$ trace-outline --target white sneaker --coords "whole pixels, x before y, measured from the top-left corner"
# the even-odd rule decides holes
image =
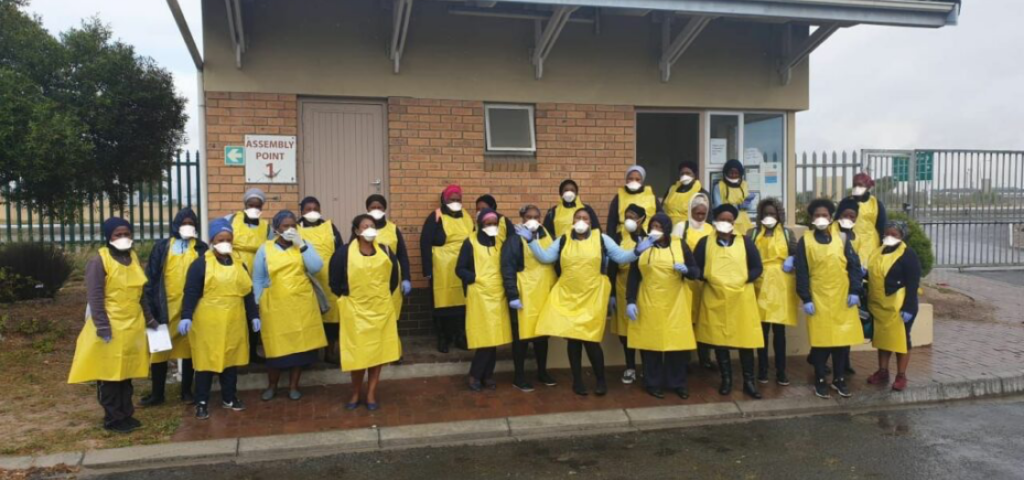
[[[623,384],[631,384],[635,382],[637,377],[635,369],[626,369],[623,374],[621,379]]]

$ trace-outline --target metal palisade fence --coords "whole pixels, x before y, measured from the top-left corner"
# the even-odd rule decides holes
[[[103,221],[110,216],[121,216],[133,224],[135,240],[157,240],[170,235],[170,223],[181,208],[189,206],[198,212],[203,200],[199,191],[199,153],[181,152],[164,173],[162,181],[134,186],[125,206],[119,207],[112,205],[107,198],[101,195],[85,199],[79,207],[79,214],[72,224],[43,215],[17,202],[9,201],[6,194],[18,185],[6,185],[0,188],[0,243],[33,242],[53,243],[64,246],[102,242],[101,226]]]
[[[921,224],[932,241],[937,266],[954,267],[981,266],[1024,266],[1024,151],[942,150],[912,150],[862,150],[858,152],[818,152],[797,154],[795,187],[800,210],[814,197],[827,197],[837,200],[851,193],[853,175],[862,171],[870,173],[877,183],[873,191],[889,212],[903,212]]]

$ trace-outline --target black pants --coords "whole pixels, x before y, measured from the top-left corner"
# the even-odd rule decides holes
[[[133,393],[133,385],[131,379],[120,381],[97,381],[97,399],[104,411],[104,426],[109,427],[115,424],[133,416],[134,412],[134,407],[132,399]]]
[[[165,387],[168,370],[168,362],[160,362],[151,365],[152,392],[151,395],[157,398],[164,398],[165,394]],[[181,391],[182,395],[192,392],[193,380],[195,373],[193,369],[193,364],[191,359],[182,359],[181,386]]]
[[[218,375],[220,380],[221,390],[221,397],[224,402],[231,402],[237,399],[237,367],[225,368],[222,373],[210,372],[196,372],[195,377],[196,389],[195,398],[197,403],[208,403],[210,395],[214,375]]]
[[[701,342],[697,342],[697,346],[698,364],[706,364],[710,363],[711,350],[712,350],[711,346]],[[684,354],[686,358],[686,362],[688,363],[692,360],[691,351],[685,351]]]
[[[476,380],[482,382],[493,377],[496,364],[497,354],[497,347],[477,348],[471,363],[470,376]]]
[[[525,377],[525,362],[529,346],[532,343],[534,347],[534,353],[536,358],[538,375],[546,373],[546,364],[548,352],[548,337],[537,337],[526,340],[521,340],[519,335],[518,314],[517,310],[511,308],[511,325],[513,337],[512,349],[516,381],[523,381]]]
[[[593,342],[571,339],[567,339],[567,349],[568,357],[573,377],[574,386],[582,386],[582,353],[585,348],[595,376],[599,383],[605,383],[605,369],[603,351],[600,342]]]
[[[686,351],[673,351],[663,352],[640,350],[643,363],[645,385],[649,388],[675,389],[687,387],[686,355]]]
[[[624,353],[626,368],[636,370],[636,349],[630,348],[628,346],[628,336],[619,336],[620,343],[622,344]]]
[[[811,355],[811,359],[815,372],[816,379],[822,379],[826,378],[826,364],[829,357],[831,356],[833,364],[833,375],[834,379],[843,379],[849,361],[850,349],[849,345],[844,347],[818,347],[812,348]]]
[[[460,339],[465,339],[465,319],[466,311],[464,306],[452,307],[435,309],[433,313],[433,318],[436,331],[439,337],[449,343],[458,341]]]
[[[754,373],[754,349],[744,349],[737,349],[739,353],[741,364],[741,370],[744,377],[753,377]],[[723,364],[727,365],[731,365],[729,348],[721,347],[714,347],[716,359],[721,367]]]
[[[772,333],[773,338],[773,349],[775,356],[775,364],[776,372],[779,373],[786,371],[786,334],[785,325],[780,324],[762,323],[762,328],[765,348],[758,349],[758,366],[759,372],[767,376],[768,366],[768,356],[769,334]]]

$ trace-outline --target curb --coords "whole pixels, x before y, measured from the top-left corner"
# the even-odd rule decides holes
[[[878,391],[859,392],[854,398],[824,400],[808,396],[775,399],[576,412],[467,421],[257,437],[170,443],[80,452],[65,452],[39,456],[0,457],[0,470],[18,470],[53,467],[61,464],[93,471],[114,469],[142,470],[197,460],[205,462],[247,462],[289,458],[300,458],[347,453],[447,445],[484,444],[545,438],[579,436],[673,428],[776,417],[852,413],[869,409],[996,397],[1024,393],[1024,368],[942,383],[935,382],[914,386],[902,392]]]

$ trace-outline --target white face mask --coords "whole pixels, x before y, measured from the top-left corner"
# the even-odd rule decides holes
[[[724,234],[728,234],[732,232],[734,227],[732,223],[725,221],[715,221],[714,224],[716,231]]]
[[[852,190],[852,195],[858,197],[863,195],[867,192],[867,188],[862,186],[855,186]]]
[[[290,240],[292,238],[298,234],[297,229],[293,227],[286,229],[283,233],[282,231],[280,235],[285,238]]]
[[[689,185],[694,181],[694,177],[689,175],[682,175],[680,179],[680,182],[684,185]]]
[[[696,221],[696,220],[692,218],[688,220],[690,227],[691,228],[699,230],[702,229],[705,223],[704,221]]]
[[[260,218],[262,213],[261,209],[255,208],[248,208],[244,210],[244,212],[247,218],[251,220],[255,220]]]
[[[485,234],[490,237],[495,237],[498,235],[499,231],[499,227],[497,226],[487,226],[482,229]]]
[[[231,242],[222,242],[214,245],[213,247],[216,252],[222,255],[229,255],[232,253],[233,249]]]
[[[536,232],[540,227],[540,222],[534,219],[531,219],[526,221],[524,225],[532,232]]]
[[[734,179],[727,177],[724,179],[729,183],[733,185],[737,185],[740,184],[741,180],[739,177]]]
[[[882,241],[882,244],[886,247],[893,247],[898,245],[903,241],[897,237],[891,236],[885,236]]]
[[[664,234],[662,231],[658,230],[654,230],[652,229],[648,234],[648,236],[651,240],[656,241],[660,240]]]
[[[381,210],[376,209],[372,209],[367,212],[367,214],[371,216],[374,220],[378,221],[384,218],[385,216],[385,212]]]
[[[828,218],[823,217],[819,217],[813,220],[812,225],[819,230],[823,230],[827,228],[831,223]]]
[[[447,208],[451,211],[454,212],[460,212],[462,209],[462,204],[459,202],[452,202],[447,204]]]
[[[363,230],[360,235],[365,241],[371,242],[376,239],[378,235],[378,231],[374,228],[370,227]]]
[[[845,218],[842,218],[838,220],[838,222],[840,227],[845,230],[849,230],[853,228],[855,224],[855,222],[849,219]]]
[[[562,194],[562,199],[567,203],[573,203],[576,198],[576,193],[572,191],[567,191]]]
[[[196,237],[196,230],[195,226],[189,225],[182,225],[179,229],[178,233],[180,237],[184,240],[192,239]]]
[[[574,230],[577,234],[581,234],[585,233],[590,230],[590,225],[586,222],[582,220],[578,220],[580,221],[575,222],[573,226]]]
[[[778,221],[775,217],[771,216],[767,216],[762,219],[761,220],[762,225],[763,225],[768,228],[773,228],[777,225]]]
[[[315,223],[321,219],[322,217],[320,213],[315,211],[311,211],[304,214],[303,213],[303,217],[306,221],[311,223]]]
[[[629,232],[631,233],[636,231],[638,227],[638,225],[636,221],[632,219],[626,219],[624,223],[625,229]]]
[[[131,249],[134,241],[130,238],[122,238],[117,239],[110,242],[110,245],[114,247],[117,251],[127,251]]]
[[[633,181],[631,181],[626,184],[626,187],[629,191],[633,192],[637,192],[641,189],[643,185],[639,182]]]

